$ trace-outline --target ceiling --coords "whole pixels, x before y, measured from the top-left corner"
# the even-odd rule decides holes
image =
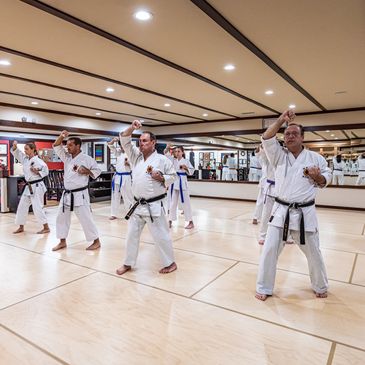
[[[183,124],[188,132],[190,123],[206,122],[206,129],[212,121],[240,120],[245,117],[271,117],[295,104],[296,114],[365,107],[365,0],[309,0],[295,2],[295,8],[291,0],[244,0],[167,0],[74,0],[70,1],[58,0],[2,0],[0,16],[0,106],[51,112],[88,117],[113,122],[129,122],[135,118],[143,119],[146,126],[172,126]],[[308,133],[306,137],[309,141],[351,138],[353,130],[349,130],[347,136],[341,131]],[[135,19],[134,13],[142,9],[152,12],[152,18],[145,22]],[[221,137],[240,142],[256,142],[258,135]],[[226,64],[233,64],[236,69],[229,71],[223,70]],[[9,60],[10,66],[1,65],[1,60]],[[364,130],[353,131],[364,138]],[[106,92],[107,87],[114,88],[113,92]],[[272,89],[273,95],[264,94]]]

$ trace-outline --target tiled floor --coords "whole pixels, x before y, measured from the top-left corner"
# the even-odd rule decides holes
[[[109,207],[106,203],[93,204],[93,211],[102,243],[101,250],[94,252],[86,251],[87,244],[80,226],[75,216],[72,221],[68,249],[52,253],[51,248],[56,243],[55,228],[56,207],[46,208],[52,232],[48,235],[37,235],[38,225],[31,214],[24,234],[12,235],[14,214],[0,214],[0,365],[31,364],[114,365],[127,364],[309,364],[322,365],[365,364],[365,238],[364,234],[365,212],[319,209],[321,245],[330,281],[330,291],[327,299],[316,299],[310,289],[306,259],[295,245],[286,246],[280,258],[274,296],[265,302],[258,301],[254,298],[257,269],[261,248],[257,243],[258,227],[251,224],[252,203],[192,198],[196,229],[185,231],[182,216],[171,231],[179,270],[169,275],[158,275],[159,264],[152,238],[146,229],[143,235],[136,269],[119,278],[114,270],[122,263],[127,225],[124,220],[108,221]]]

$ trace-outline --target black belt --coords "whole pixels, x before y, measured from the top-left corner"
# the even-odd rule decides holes
[[[344,171],[341,169],[334,169],[334,171]]]
[[[30,194],[33,194],[33,190],[31,185],[35,184],[36,183],[42,182],[44,179],[42,178],[40,179],[39,179],[31,181],[26,181],[26,185],[25,183],[22,193],[24,192],[26,186],[28,186]]]
[[[360,172],[364,172],[365,170],[357,170]]]
[[[167,195],[165,192],[164,194],[157,196],[153,198],[148,199],[142,198],[138,199],[135,197],[134,196],[135,203],[126,214],[125,219],[128,220],[131,216],[140,203],[142,205],[147,205],[150,215],[151,220],[153,223],[153,220],[149,205],[148,204],[156,201],[164,199]]]
[[[85,190],[86,189],[88,189],[88,185],[81,188],[74,189],[70,190],[66,189],[64,190],[63,203],[63,212],[64,214],[65,206],[65,195],[67,194],[71,194],[71,200],[70,207],[70,211],[73,211],[74,205],[74,195],[73,193]]]
[[[304,218],[302,210],[299,208],[307,207],[311,206],[315,204],[315,200],[313,200],[303,203],[290,203],[282,200],[276,197],[275,200],[278,203],[282,205],[288,206],[288,207],[285,219],[283,231],[283,241],[286,241],[288,236],[290,215],[290,209],[299,209],[301,214],[300,227],[300,244],[305,244],[305,233]]]

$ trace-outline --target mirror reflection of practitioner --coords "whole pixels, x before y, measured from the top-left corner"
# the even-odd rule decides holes
[[[15,222],[19,227],[13,234],[24,232],[24,227],[28,214],[30,205],[32,205],[33,212],[39,223],[43,225],[43,229],[36,233],[41,234],[49,233],[50,231],[43,208],[44,200],[44,195],[47,190],[43,180],[49,173],[48,167],[44,161],[38,157],[35,143],[26,143],[24,147],[24,154],[17,146],[17,141],[14,141],[11,150],[11,152],[16,159],[22,164],[26,184],[21,197],[17,210]]]
[[[365,185],[365,151],[363,154],[358,157],[357,161],[358,165],[358,177],[356,183],[356,185]]]
[[[265,300],[273,294],[278,256],[279,256],[290,232],[295,241],[306,256],[308,262],[311,284],[316,297],[323,298],[327,297],[328,283],[326,271],[319,245],[319,236],[315,205],[315,198],[319,188],[323,188],[330,182],[332,177],[326,161],[322,156],[315,152],[304,149],[303,145],[304,135],[303,126],[293,123],[295,115],[292,110],[287,110],[263,134],[262,143],[269,161],[275,169],[275,177],[276,195],[275,202],[269,222],[267,233],[260,259],[256,289],[256,299]],[[284,141],[287,148],[282,148],[277,140],[276,135],[284,123],[290,123],[284,133]]]
[[[333,173],[332,184],[335,185],[344,185],[344,171],[346,167],[341,155],[342,154],[337,154],[339,155],[334,156],[332,160],[333,162],[333,170],[332,175]]]

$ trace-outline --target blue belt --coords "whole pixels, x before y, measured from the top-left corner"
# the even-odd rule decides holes
[[[275,186],[275,181],[268,179],[266,179],[266,180],[270,187],[271,185]],[[269,187],[268,187],[265,193],[264,204],[266,204],[266,200],[268,195],[268,191]]]
[[[127,176],[129,175],[130,177],[132,172],[125,172],[119,173],[117,171],[113,177],[112,182],[112,190],[114,193],[115,187],[115,178],[116,176],[120,176],[119,191],[120,192],[123,180],[123,176]]]
[[[271,185],[275,185],[275,181],[269,179],[266,180],[267,182],[268,183]]]
[[[181,202],[184,203],[184,199],[182,185],[182,180],[181,176],[187,176],[187,173],[185,172],[181,173],[183,172],[177,172],[177,176],[178,175],[180,180],[179,185],[180,194],[181,198]],[[171,197],[173,192],[174,186],[174,184],[172,184],[171,187]]]

